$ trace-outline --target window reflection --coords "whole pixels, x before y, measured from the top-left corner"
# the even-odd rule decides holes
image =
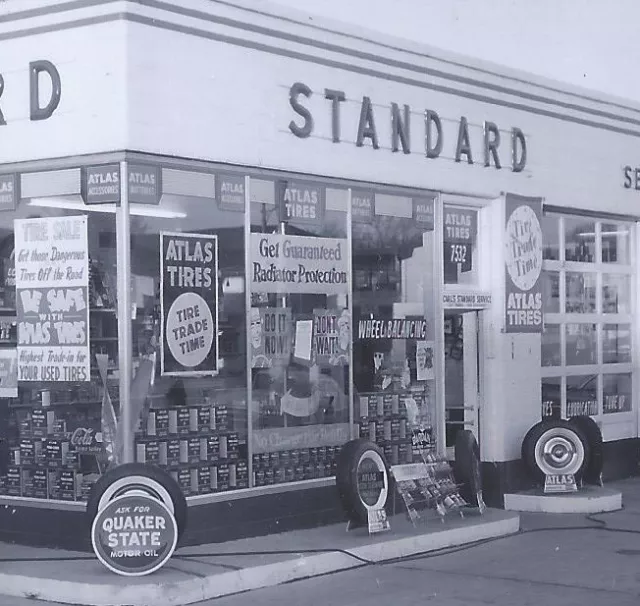
[[[548,324],[544,326],[544,330],[542,334],[542,366],[561,366],[561,350],[560,327],[559,325],[550,325]]]
[[[565,246],[565,260],[574,262],[591,263],[595,262],[596,240],[595,221],[587,219],[580,218],[564,217],[564,224]]]
[[[630,231],[628,226],[619,224],[603,223],[601,227],[602,247],[602,263],[609,263],[629,264],[631,259],[630,240]]]
[[[595,324],[585,324],[571,323],[566,325],[566,365],[589,365],[597,363],[597,332]]]
[[[541,225],[543,236],[543,260],[559,260],[560,256],[559,231],[559,217],[550,215],[544,215],[542,218]]]
[[[627,363],[631,362],[631,325],[604,324],[603,329],[603,363]]]

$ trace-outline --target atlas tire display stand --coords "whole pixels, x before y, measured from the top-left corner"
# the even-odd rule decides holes
[[[592,514],[619,510],[622,506],[622,493],[604,487],[602,475],[604,461],[602,432],[596,422],[589,416],[578,416],[568,419],[545,419],[529,429],[522,442],[522,459],[537,488],[518,493],[507,493],[504,497],[505,510],[553,513],[581,513]]]

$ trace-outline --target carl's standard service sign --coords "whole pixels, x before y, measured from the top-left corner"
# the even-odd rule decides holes
[[[178,535],[177,525],[174,516],[164,504],[149,496],[140,493],[125,494],[110,501],[95,517],[91,531],[92,546],[99,561],[111,571],[124,576],[143,576],[159,570],[171,557],[176,547]]]

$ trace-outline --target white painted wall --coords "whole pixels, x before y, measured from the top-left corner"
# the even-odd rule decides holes
[[[640,192],[623,188],[622,166],[637,161],[638,138],[632,137],[528,113],[304,61],[264,53],[189,35],[173,33],[133,23],[129,29],[129,147],[151,152],[369,181],[496,197],[503,191],[544,197],[547,204],[631,214],[639,212]],[[484,120],[494,121],[505,131],[516,125],[527,134],[529,159],[526,170],[519,174],[482,166],[481,127]],[[289,87],[298,80],[312,88],[313,97],[304,103],[314,114],[315,128],[312,138],[300,140],[289,132],[288,123],[298,118],[289,105]],[[413,110],[412,155],[390,152],[390,103],[409,104]],[[421,116],[425,108],[435,109],[444,121],[446,141],[442,159],[428,160],[423,155]],[[362,95],[370,96],[374,105],[381,150],[354,146]],[[457,133],[455,120],[464,115],[470,120],[475,166],[452,161]],[[331,142],[330,103],[324,99],[324,88],[343,89],[349,101],[342,104],[342,143]],[[502,153],[503,164],[510,164],[507,148]],[[579,115],[575,110],[561,110],[568,115]]]
[[[2,61],[0,69],[5,84],[0,103],[7,124],[0,127],[0,164],[124,149],[127,143],[125,71],[126,67],[126,24],[115,22],[84,28],[5,40],[0,43]],[[61,79],[61,101],[52,117],[43,121],[31,122],[29,106],[29,62],[44,59],[51,61],[59,71]],[[48,99],[48,79],[42,75],[42,93]]]

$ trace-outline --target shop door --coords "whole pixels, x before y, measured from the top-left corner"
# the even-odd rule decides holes
[[[447,455],[451,461],[455,455],[454,449],[457,433],[463,429],[471,430],[479,442],[479,409],[480,397],[479,372],[479,350],[478,311],[469,311],[464,313],[456,312],[445,312],[444,332],[445,364],[445,420]]]

